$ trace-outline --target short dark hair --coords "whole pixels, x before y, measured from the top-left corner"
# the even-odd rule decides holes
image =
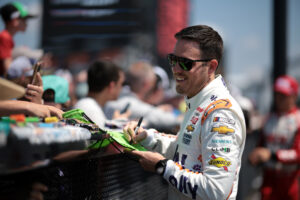
[[[211,59],[215,58],[216,59],[220,62],[223,52],[223,41],[220,35],[215,30],[208,26],[204,25],[197,25],[193,26],[187,27],[175,34],[175,37],[178,41],[178,39],[182,39],[194,41],[198,43],[203,55],[203,58],[198,58],[201,59]]]
[[[45,103],[46,102],[55,102],[55,91],[52,89],[46,89],[43,93],[42,97]]]
[[[100,92],[113,81],[113,82],[117,82],[119,80],[120,76],[120,72],[122,71],[118,66],[113,63],[109,61],[96,61],[89,67],[88,72],[88,81],[89,91],[92,92]]]

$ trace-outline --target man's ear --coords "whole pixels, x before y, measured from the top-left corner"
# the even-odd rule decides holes
[[[109,91],[113,91],[115,89],[116,83],[113,81],[111,81],[108,86]]]
[[[218,62],[216,59],[212,59],[209,63],[209,74],[215,73],[215,72],[217,68],[219,63]]]

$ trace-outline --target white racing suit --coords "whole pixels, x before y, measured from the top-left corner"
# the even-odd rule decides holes
[[[186,100],[188,108],[177,136],[168,135],[157,132],[153,129],[148,130],[148,137],[140,143],[148,149],[159,152],[169,159],[163,177],[169,184],[168,199],[174,200],[179,199],[215,199],[219,200],[226,199],[235,199],[237,194],[238,178],[241,165],[241,158],[244,147],[246,135],[246,131],[244,119],[242,111],[237,102],[232,98],[227,89],[222,77],[219,75],[195,96]]]

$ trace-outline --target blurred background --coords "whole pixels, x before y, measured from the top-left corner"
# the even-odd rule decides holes
[[[272,99],[271,85],[274,76],[275,62],[278,63],[274,57],[275,42],[279,40],[275,38],[275,25],[284,23],[281,29],[284,36],[279,47],[283,55],[279,56],[284,60],[280,63],[279,70],[283,70],[300,80],[300,24],[299,19],[300,1],[296,0],[279,1],[273,0],[255,0],[247,1],[229,0],[225,1],[217,0],[176,0],[168,1],[160,0],[152,1],[130,0],[18,0],[26,5],[29,11],[38,15],[36,19],[28,20],[28,27],[26,33],[18,33],[15,37],[15,47],[24,46],[34,49],[41,49],[46,53],[51,53],[54,65],[59,68],[67,68],[73,73],[77,73],[81,69],[87,67],[90,60],[100,57],[118,57],[118,63],[124,67],[129,65],[131,61],[138,59],[144,59],[162,67],[171,75],[165,57],[167,53],[171,52],[175,42],[173,35],[185,25],[206,24],[217,30],[224,39],[225,49],[221,71],[228,83],[230,88],[234,88],[243,95],[251,99],[261,113],[265,113],[269,110]],[[11,1],[1,0],[0,6]],[[3,22],[0,21],[0,30],[4,28]],[[277,3],[281,11],[275,9]]]

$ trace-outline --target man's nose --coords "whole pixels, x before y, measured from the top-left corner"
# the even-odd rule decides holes
[[[172,71],[175,73],[178,72],[182,72],[183,70],[180,66],[178,62],[175,64],[176,65],[172,67]]]

